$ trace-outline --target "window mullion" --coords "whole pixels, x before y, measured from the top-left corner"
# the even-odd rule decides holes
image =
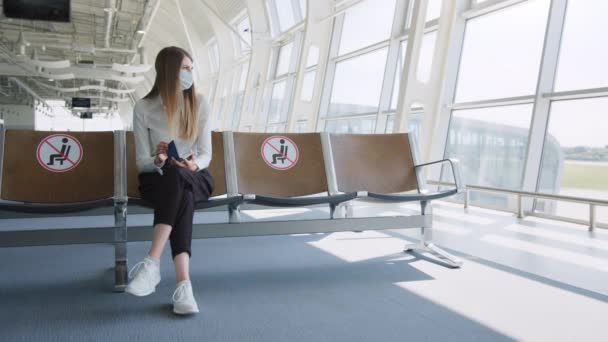
[[[533,110],[527,154],[523,177],[522,190],[536,191],[540,172],[542,153],[546,133],[548,124],[551,99],[543,97],[543,93],[552,91],[556,73],[561,39],[565,18],[567,4],[567,0],[555,0],[550,3],[549,15],[544,44],[536,93],[535,105]],[[525,208],[531,210],[532,200],[528,200],[525,204]]]

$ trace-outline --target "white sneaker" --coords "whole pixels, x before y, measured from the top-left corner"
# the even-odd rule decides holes
[[[155,288],[161,280],[160,269],[158,263],[147,257],[144,260],[136,264],[129,273],[130,282],[124,291],[136,296],[146,296],[156,291]]]
[[[181,315],[185,315],[197,313],[199,312],[198,306],[195,299],[194,299],[191,282],[189,280],[185,280],[178,283],[175,291],[172,298],[174,303],[174,313]]]

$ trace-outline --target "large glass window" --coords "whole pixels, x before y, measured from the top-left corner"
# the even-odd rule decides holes
[[[282,46],[279,51],[278,61],[275,76],[280,76],[286,74],[289,70],[291,59],[293,45],[293,41],[287,44]]]
[[[231,117],[230,128],[233,129],[238,129],[238,126],[243,105],[244,94],[249,66],[248,63],[244,63],[239,67],[240,71],[235,73],[235,85],[237,85],[236,93],[234,94],[233,101],[233,108]]]
[[[240,54],[244,54],[250,51],[251,47],[251,27],[249,17],[245,15],[245,17],[238,21],[236,25],[235,30],[239,33],[239,37],[235,37],[235,41],[238,43],[235,45],[239,48]]]
[[[276,5],[279,22],[279,24],[281,31],[286,31],[295,24],[296,20],[294,13],[293,4],[291,0],[274,0],[275,5]]]
[[[376,120],[375,116],[373,117],[363,117],[351,119],[333,120],[327,121],[326,126],[326,131],[338,133],[359,133],[366,134],[373,133],[374,131]]]
[[[274,84],[272,91],[271,100],[268,118],[268,123],[273,124],[286,121],[287,117],[287,106],[285,106],[286,86],[287,81],[282,81]]]
[[[400,91],[401,78],[403,73],[404,64],[405,60],[405,56],[407,48],[407,40],[401,42],[399,54],[399,61],[397,67],[394,84],[393,90],[391,98],[391,105],[390,107],[393,111],[396,110],[398,103],[398,98]]]
[[[535,94],[547,19],[549,0],[529,0],[513,6],[472,19],[467,22],[455,102],[464,102]]]
[[[387,39],[389,38],[391,31],[395,9],[396,0],[367,0],[348,9],[345,15],[339,51],[339,56]]]
[[[312,70],[305,73],[303,81],[302,89],[301,94],[301,101],[308,102],[312,101],[313,96],[314,92],[314,86],[316,75],[316,70]]]
[[[208,48],[211,70],[212,73],[217,73],[219,70],[220,57],[219,54],[219,48],[217,42],[214,40],[209,43]]]
[[[555,90],[560,91],[589,88],[608,87],[608,46],[606,36],[608,29],[608,1],[594,0],[570,0],[568,4],[559,58],[558,70],[555,85]]]
[[[551,106],[549,123],[544,146],[540,180],[538,190],[543,192],[589,198],[608,200],[608,136],[605,131],[608,126],[608,97],[553,102]],[[566,202],[538,201],[537,210],[562,216],[588,220],[589,210],[587,206]],[[608,208],[598,207],[598,219],[608,224]]]
[[[273,35],[277,35],[290,29],[302,21],[306,16],[306,0],[266,0],[266,9]]]
[[[314,93],[314,89],[316,77],[316,72],[319,59],[319,51],[318,47],[314,45],[310,45],[308,48],[308,51],[306,59],[306,68],[304,72],[304,75],[300,97],[300,100],[304,102],[311,102],[313,98]]]
[[[426,17],[425,21],[430,21],[439,18],[441,11],[442,4],[442,0],[429,0],[427,7],[426,13]]]
[[[430,78],[432,65],[434,57],[434,53],[437,35],[437,31],[432,31],[434,32],[427,33],[423,36],[422,45],[421,47],[419,61],[417,69],[417,79],[422,82],[428,82]]]
[[[351,114],[374,113],[378,110],[379,102],[387,55],[387,49],[385,48],[356,57],[337,63],[334,82],[331,97],[328,116],[337,116]]]
[[[458,110],[453,111],[446,148],[446,157],[456,158],[461,161],[462,176],[465,184],[489,186],[503,188],[520,189],[522,181],[523,169],[525,161],[532,110],[532,104],[517,105],[476,109]],[[500,195],[491,195],[474,192],[470,195],[473,203],[481,201],[485,204],[502,207],[507,207],[507,197]],[[449,176],[444,180],[452,180]]]
[[[408,125],[408,133],[413,135],[414,141],[419,141],[421,135],[422,123],[422,117],[423,113],[412,113],[409,118]],[[389,134],[393,133],[394,125],[394,119],[395,121],[394,115],[389,115],[386,122],[385,133]]]
[[[265,97],[268,104],[266,108],[267,117],[266,122],[266,130],[270,129],[275,130],[286,126],[292,99],[293,99],[293,90],[297,73],[295,67],[299,62],[302,37],[302,32],[297,32],[293,40],[279,47],[274,49],[274,56],[275,70],[270,72],[271,77],[268,85],[265,91]]]

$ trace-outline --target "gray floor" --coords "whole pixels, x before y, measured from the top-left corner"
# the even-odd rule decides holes
[[[592,235],[581,226],[531,218],[517,220],[509,214],[474,208],[465,213],[460,206],[443,202],[435,208],[435,237],[438,243],[464,258],[466,264],[460,269],[447,269],[428,256],[401,254],[402,245],[416,235],[413,230],[374,231],[307,235],[198,240],[193,243],[192,275],[195,293],[202,311],[199,315],[187,318],[175,317],[171,311],[171,296],[175,283],[169,255],[165,255],[161,268],[163,280],[153,295],[141,298],[111,292],[113,248],[105,245],[81,245],[0,249],[0,341],[182,341],[188,339],[207,341],[489,341],[515,340],[536,341],[608,341],[606,318],[608,314],[608,231],[599,231]],[[131,265],[145,255],[148,243],[129,243]],[[32,228],[42,225],[40,220],[3,221],[1,229],[20,224]],[[362,214],[376,210],[363,203],[356,211]],[[71,226],[67,219],[58,219],[51,225]],[[390,214],[403,208],[384,208],[380,214]],[[254,212],[255,217],[266,217],[277,212]],[[149,220],[146,214],[138,219]]]

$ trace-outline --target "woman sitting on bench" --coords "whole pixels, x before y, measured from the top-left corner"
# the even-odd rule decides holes
[[[160,281],[160,258],[166,242],[169,238],[176,272],[177,287],[173,295],[174,309],[175,314],[193,314],[199,311],[193,295],[189,274],[194,209],[196,202],[208,199],[213,190],[213,179],[207,169],[211,159],[211,143],[210,114],[209,106],[203,96],[195,93],[192,74],[193,64],[191,56],[183,49],[176,47],[166,47],[159,52],[155,61],[156,77],[152,90],[142,99],[137,102],[134,109],[134,131],[137,167],[139,172],[140,192],[143,199],[154,206],[154,233],[152,243],[147,256],[130,271],[131,280],[125,292],[138,296],[145,296],[154,292],[156,286]],[[175,149],[169,149],[169,141],[174,141]],[[171,152],[179,153],[177,159]]]

